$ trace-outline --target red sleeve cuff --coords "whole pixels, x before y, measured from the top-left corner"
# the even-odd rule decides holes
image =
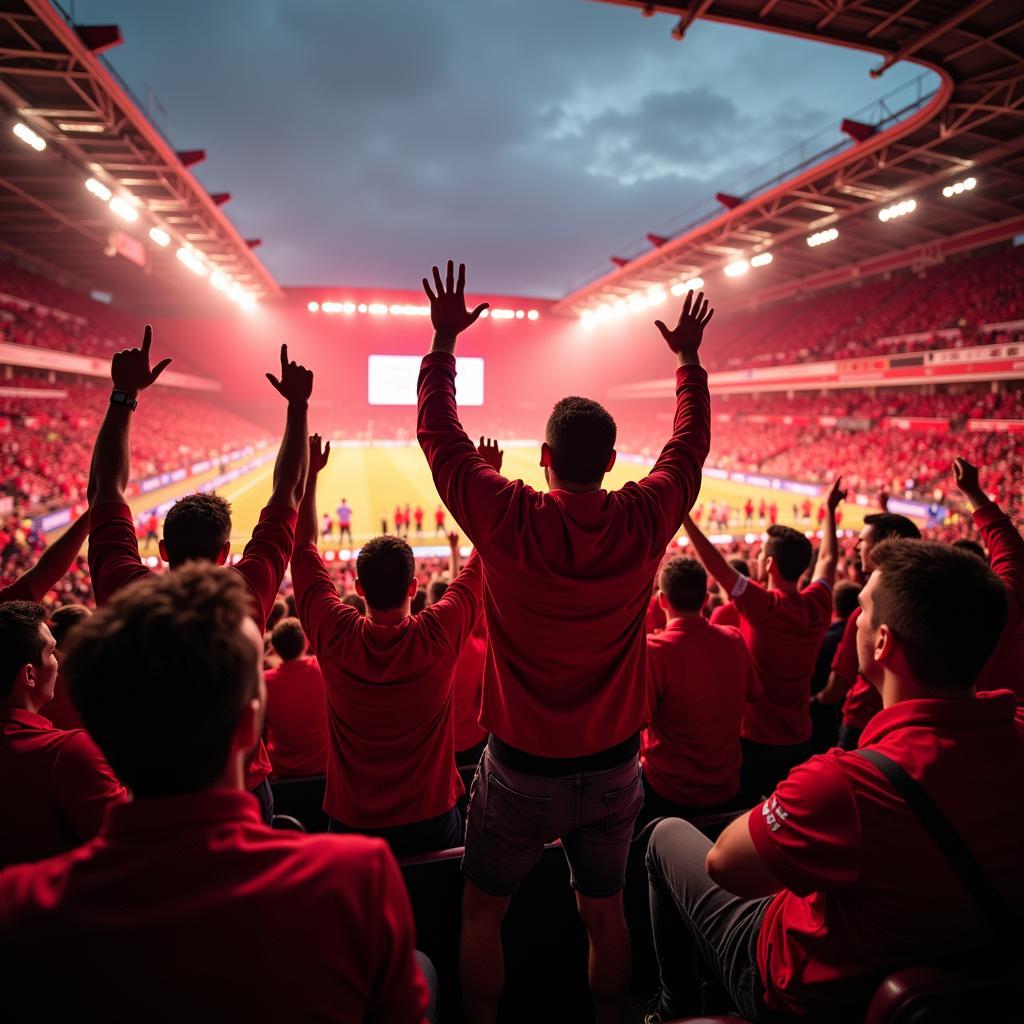
[[[99,504],[90,508],[89,512],[90,520],[90,530],[95,530],[96,527],[104,524],[121,520],[126,520],[134,526],[134,518],[128,504],[124,502],[115,502],[111,501]]]
[[[421,363],[421,369],[426,369],[436,365],[446,367],[450,367],[454,373],[456,362],[454,354],[439,351],[437,352],[431,352],[425,355]]]
[[[997,503],[993,502],[989,502],[973,512],[973,519],[976,526],[980,529],[989,526],[1006,518],[1004,514]]]
[[[756,806],[749,812],[747,820],[748,830],[756,851],[775,877],[787,888],[798,893],[805,891],[805,886],[801,886],[800,882],[792,878],[788,864],[779,854],[771,840],[765,814],[761,813],[769,801],[764,801]]]
[[[289,505],[281,504],[271,504],[262,509],[259,519],[259,523],[268,522],[280,522],[294,529],[297,519],[297,509]]]
[[[690,365],[678,366],[676,372],[676,385],[679,386],[685,383],[692,382],[707,382],[707,372],[703,366],[699,365],[694,366]]]

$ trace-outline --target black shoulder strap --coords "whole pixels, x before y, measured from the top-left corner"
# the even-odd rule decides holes
[[[927,793],[900,765],[879,751],[869,748],[861,748],[854,752],[879,768],[916,816],[971,894],[1005,948],[1016,945],[1016,922],[1004,899],[975,859],[941,810]]]

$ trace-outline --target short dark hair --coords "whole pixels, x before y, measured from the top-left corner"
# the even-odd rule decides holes
[[[342,603],[354,608],[360,615],[366,615],[366,602],[358,593],[350,592],[341,597]]]
[[[69,634],[77,625],[90,616],[90,610],[83,605],[71,604],[56,609],[50,614],[49,628],[56,642],[57,650],[63,650],[66,645]]]
[[[25,665],[39,665],[46,645],[41,628],[47,618],[41,605],[27,601],[10,601],[0,605],[0,697],[7,697],[12,693],[16,676]]]
[[[288,605],[284,597],[279,595],[275,599],[267,619],[265,631],[272,631],[275,626],[284,618],[288,616]]]
[[[874,592],[871,626],[887,625],[899,643],[911,670],[924,685],[949,690],[968,690],[995,649],[1008,615],[1005,586],[986,563],[971,554],[933,541],[887,540],[873,550],[872,561],[880,576]]]
[[[285,617],[278,622],[271,633],[271,643],[275,651],[286,661],[295,660],[305,652],[307,645],[306,637],[299,619],[290,617]]]
[[[434,580],[430,582],[428,589],[427,606],[435,604],[443,598],[449,587],[449,582],[445,580]]]
[[[175,567],[191,560],[214,561],[225,544],[231,539],[231,505],[223,498],[213,493],[197,493],[188,495],[176,501],[165,517],[163,528],[163,538],[170,565]]]
[[[551,454],[551,466],[559,480],[582,485],[593,484],[601,480],[614,450],[616,439],[616,424],[611,415],[597,402],[577,396],[569,396],[557,402],[548,420],[546,428],[546,441]]]
[[[794,528],[777,524],[768,526],[765,547],[765,555],[772,558],[783,578],[791,582],[797,582],[810,563],[813,551],[810,540],[802,533]]]
[[[732,558],[728,560],[728,564],[738,573],[742,576],[749,578],[750,576],[750,568],[748,563],[745,559],[739,558]]]
[[[174,572],[150,576],[118,592],[109,603],[76,628],[62,665],[73,701],[84,724],[119,778],[139,797],[154,797],[195,792],[206,788],[223,772],[240,711],[258,693],[261,653],[241,630],[250,613],[250,594],[241,576],[222,567],[192,564]]]
[[[988,558],[984,548],[977,542],[967,538],[954,541],[952,546],[958,549],[972,554],[988,563]]]
[[[674,557],[664,566],[659,577],[659,588],[672,608],[681,611],[698,611],[702,608],[707,595],[707,573],[701,563],[692,558]]]
[[[874,541],[879,542],[888,538],[921,539],[921,534],[919,529],[913,521],[906,517],[895,513],[883,512],[866,515],[863,521],[865,526],[869,525],[873,527]]]
[[[415,560],[411,547],[402,539],[387,534],[375,538],[366,543],[359,552],[356,563],[357,574],[369,608],[384,611],[400,607],[406,598],[415,574]]]
[[[857,608],[861,586],[849,580],[841,580],[836,583],[833,595],[833,605],[836,612],[842,620],[846,620]]]

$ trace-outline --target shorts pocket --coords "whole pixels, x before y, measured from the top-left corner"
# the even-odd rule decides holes
[[[492,772],[487,774],[487,786],[482,827],[486,839],[507,854],[515,854],[528,851],[542,845],[545,826],[548,820],[552,802],[551,797],[535,796],[521,793],[511,788]]]
[[[627,830],[631,832],[643,805],[642,775],[637,764],[635,777],[628,785],[606,792],[604,796],[606,811],[603,827],[606,832],[615,833]]]

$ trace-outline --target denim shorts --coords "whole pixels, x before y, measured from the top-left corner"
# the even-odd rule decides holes
[[[545,844],[560,838],[569,865],[572,887],[585,897],[610,898],[623,889],[633,827],[644,801],[639,759],[636,755],[609,769],[555,777],[540,776],[515,770],[497,760],[489,747],[484,749],[470,790],[463,869],[466,878],[484,892],[496,896],[510,896],[541,857]]]

